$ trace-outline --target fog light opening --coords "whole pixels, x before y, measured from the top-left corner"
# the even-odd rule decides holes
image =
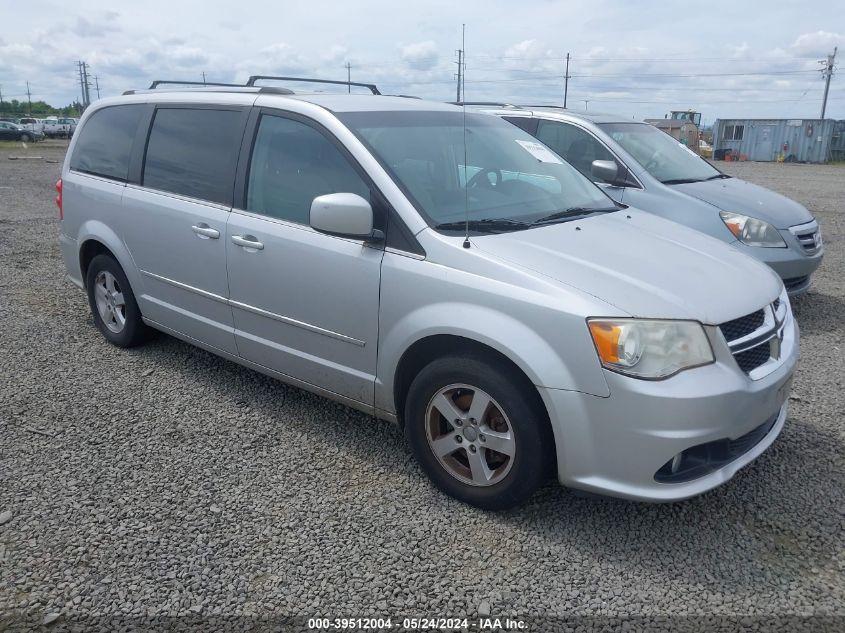
[[[675,455],[671,461],[670,471],[673,474],[677,473],[680,467],[682,461],[683,455],[682,453],[677,453],[679,454]]]

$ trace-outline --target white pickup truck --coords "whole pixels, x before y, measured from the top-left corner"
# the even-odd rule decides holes
[[[71,138],[77,126],[77,120],[72,118],[66,118],[48,117],[44,122],[44,133],[51,138]]]

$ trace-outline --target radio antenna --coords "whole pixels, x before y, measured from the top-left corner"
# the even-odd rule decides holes
[[[466,101],[465,86],[466,64],[465,35],[465,24],[462,24],[462,57],[463,69],[463,73],[459,75],[459,81],[463,81],[462,90],[463,99],[461,103],[462,107],[462,116],[464,160],[464,178],[465,200],[465,238],[462,246],[466,249],[470,248],[469,231],[469,220],[468,197],[469,184],[467,158]]]

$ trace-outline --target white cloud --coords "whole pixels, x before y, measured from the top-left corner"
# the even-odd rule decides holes
[[[816,55],[821,57],[833,52],[833,48],[837,45],[840,49],[845,47],[845,35],[821,30],[815,32],[803,34],[797,37],[791,48],[796,54],[805,55]]]
[[[434,67],[438,61],[438,52],[436,43],[432,40],[428,40],[401,46],[400,50],[401,60],[410,67],[419,70],[428,70]]]

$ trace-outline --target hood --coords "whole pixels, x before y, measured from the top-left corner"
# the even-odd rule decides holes
[[[783,283],[769,267],[720,241],[678,224],[635,209],[630,209],[522,231],[474,237],[472,244],[489,256],[548,277],[593,296],[631,316],[654,318],[691,319],[714,325],[754,312],[778,297]]]
[[[713,205],[721,210],[740,213],[769,222],[779,229],[784,229],[811,221],[813,216],[804,206],[784,196],[763,187],[735,178],[724,178],[715,180],[674,185],[668,185],[673,189],[679,191]]]

